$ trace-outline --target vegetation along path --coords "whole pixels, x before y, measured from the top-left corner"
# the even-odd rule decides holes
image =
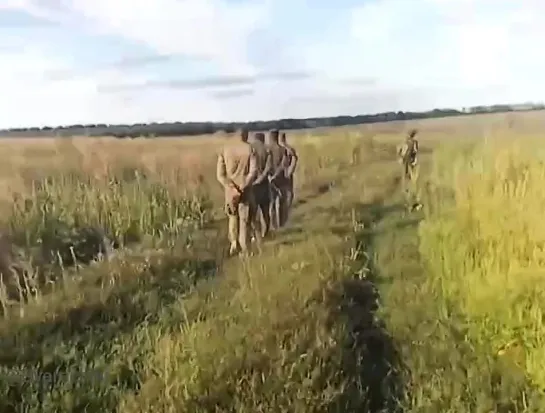
[[[224,259],[224,229],[214,224],[183,241],[151,251],[134,249],[129,255],[90,270],[93,275],[63,287],[24,307],[19,317],[4,319],[0,325],[0,363],[4,379],[0,381],[0,407],[2,411],[49,412],[253,412],[409,412],[539,412],[543,405],[537,381],[520,366],[515,356],[503,357],[475,332],[485,324],[493,326],[493,320],[477,317],[453,298],[459,284],[445,282],[431,259],[440,240],[433,237],[437,227],[436,192],[444,189],[431,184],[423,186],[425,210],[409,214],[403,205],[392,145],[366,137],[367,141],[346,140],[347,151],[339,152],[339,142],[326,143],[314,153],[311,144],[300,151],[308,157],[302,161],[298,194],[289,224],[266,242],[261,253],[248,259]],[[422,157],[424,182],[436,180],[430,154]]]

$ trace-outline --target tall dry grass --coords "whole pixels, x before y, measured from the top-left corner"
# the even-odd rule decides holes
[[[211,411],[318,411],[368,403],[358,395],[358,374],[362,367],[340,345],[347,336],[344,316],[335,309],[344,301],[343,280],[362,265],[357,247],[347,257],[344,248],[358,224],[351,213],[339,219],[338,211],[350,212],[349,197],[360,192],[346,192],[346,180],[360,182],[359,168],[378,153],[371,138],[351,133],[321,138],[313,136],[294,138],[291,143],[297,148],[301,161],[296,179],[298,199],[311,199],[294,219],[308,232],[280,234],[277,239],[293,245],[273,244],[252,262],[223,261],[224,225],[211,223],[216,208],[221,210],[221,192],[215,180],[215,155],[224,138],[206,138],[201,141],[177,139],[130,140],[89,139],[25,141],[0,147],[0,154],[11,160],[0,175],[5,181],[3,225],[24,251],[39,249],[45,240],[62,238],[62,245],[76,246],[85,228],[98,227],[123,250],[113,260],[64,270],[47,289],[27,273],[25,302],[12,303],[0,324],[0,408],[30,411]],[[337,221],[344,234],[331,234],[329,223]],[[341,375],[343,364],[354,365]],[[317,190],[325,185],[330,193]]]
[[[5,140],[0,143],[0,155],[4,160],[0,169],[0,225],[4,234],[14,245],[15,253],[24,282],[19,280],[11,288],[19,291],[14,296],[20,301],[23,289],[37,291],[40,284],[47,284],[64,274],[65,266],[80,262],[85,264],[110,247],[117,249],[147,243],[151,246],[169,245],[183,237],[187,239],[210,219],[213,184],[208,178],[215,161],[214,153],[206,142],[197,148],[188,141],[172,139],[158,139],[152,142],[144,139],[131,140],[74,138],[70,139],[45,139]],[[32,278],[32,287],[20,286],[27,283]],[[5,274],[6,282],[12,282],[13,278]]]
[[[545,155],[537,139],[514,133],[497,117],[421,122],[423,149],[441,145],[428,166],[427,154],[422,153],[425,213],[423,222],[399,209],[394,149],[406,124],[393,124],[315,132],[304,131],[290,141],[300,155],[295,205],[289,227],[276,234],[252,260],[223,260],[225,223],[220,217],[222,194],[215,180],[215,155],[225,138],[112,140],[108,139],[23,141],[0,148],[8,163],[1,166],[3,223],[24,250],[38,249],[46,234],[68,234],[68,245],[81,236],[80,228],[99,227],[123,249],[114,260],[63,271],[59,280],[0,319],[0,408],[31,411],[210,412],[299,412],[394,411],[401,406],[408,412],[540,412],[544,405],[531,390],[543,388],[542,357],[542,271],[545,230],[539,218],[545,198],[540,184],[545,172]],[[376,315],[376,277],[387,309]],[[403,363],[396,358],[396,347],[403,347]],[[376,319],[385,318],[388,334]]]
[[[543,351],[545,299],[545,227],[543,216],[545,205],[545,193],[543,182],[545,175],[545,151],[539,137],[517,137],[503,133],[462,148],[449,147],[436,155],[429,201],[431,205],[426,219],[420,229],[420,251],[430,272],[429,276],[437,294],[434,299],[443,304],[445,313],[458,314],[466,321],[467,337],[476,351],[522,371],[530,384],[541,390],[545,389],[545,360]],[[533,408],[544,409],[541,405]]]

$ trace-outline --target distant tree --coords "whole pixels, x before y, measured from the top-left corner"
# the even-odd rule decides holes
[[[260,120],[246,123],[228,122],[185,122],[157,123],[125,125],[97,124],[60,126],[54,127],[48,126],[40,128],[35,127],[27,128],[14,128],[0,131],[0,136],[53,136],[66,137],[79,135],[92,136],[101,136],[108,135],[120,138],[132,138],[143,136],[150,138],[164,136],[185,136],[211,134],[221,131],[232,133],[244,125],[252,131],[264,131],[274,128],[287,130],[362,124],[379,122],[402,121],[417,119],[434,118],[496,112],[506,113],[516,110],[540,110],[545,109],[545,105],[539,104],[526,103],[519,105],[513,105],[499,104],[491,106],[476,106],[459,110],[449,108],[432,110],[427,112],[386,112],[374,114],[351,116],[342,116],[319,118],[266,120]]]

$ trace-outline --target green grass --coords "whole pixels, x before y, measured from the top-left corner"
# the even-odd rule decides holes
[[[183,181],[120,174],[118,180],[100,184],[88,177],[65,173],[43,181],[6,215],[9,230],[25,254],[66,227],[70,246],[82,234],[81,229],[99,227],[121,247],[112,260],[58,269],[61,275],[48,286],[37,285],[31,298],[10,304],[0,326],[0,406],[2,411],[55,412],[328,412],[472,412],[544,412],[542,344],[542,252],[545,230],[539,218],[545,198],[540,185],[545,174],[538,144],[526,137],[528,148],[498,139],[495,143],[465,140],[447,145],[424,139],[420,188],[424,211],[408,213],[399,186],[399,167],[393,157],[394,137],[350,134],[296,141],[302,162],[297,178],[297,196],[289,226],[274,234],[260,253],[247,259],[225,258],[225,220],[219,212],[218,194],[209,180],[206,194],[187,191]]]

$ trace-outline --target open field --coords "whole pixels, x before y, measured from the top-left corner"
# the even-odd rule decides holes
[[[0,295],[0,412],[169,412],[304,413],[315,412],[500,413],[545,411],[545,220],[545,146],[541,143],[545,114],[534,112],[374,125],[327,130],[301,131],[288,135],[301,156],[296,178],[296,198],[289,224],[268,240],[260,253],[248,259],[226,258],[226,224],[221,212],[222,193],[215,181],[215,154],[224,136],[178,139],[85,139],[0,141],[0,220],[3,228],[17,246],[16,259],[26,276],[5,280]],[[419,191],[425,209],[409,214],[402,202],[395,148],[408,127],[420,128],[421,164]],[[109,260],[86,264],[104,238],[111,240]]]

